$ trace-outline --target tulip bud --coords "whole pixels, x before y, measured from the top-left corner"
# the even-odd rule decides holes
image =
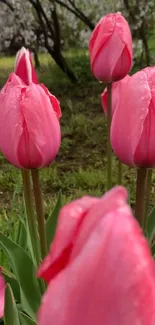
[[[91,67],[93,73],[96,78],[101,81],[107,83],[120,80],[126,76],[129,72],[131,68],[132,62],[132,38],[129,26],[127,22],[123,16],[119,13],[113,13],[107,15],[100,20],[92,33],[91,38],[89,44],[89,48]]]
[[[149,168],[155,167],[155,148],[154,144],[155,122],[155,74],[155,67],[148,67],[131,76],[126,87],[124,87],[120,97],[119,103],[113,115],[111,127],[111,141],[113,149],[116,154],[122,162],[130,166],[133,166]]]
[[[32,57],[30,52],[23,47],[22,47],[20,51],[19,50],[16,56],[15,69],[16,76],[17,75],[18,75],[26,85],[30,85],[32,82],[36,84],[40,83],[39,82],[37,75],[32,63]],[[59,120],[62,115],[59,102],[55,96],[51,94],[44,84],[39,84],[48,96],[51,102],[53,108],[56,114]]]
[[[61,134],[59,121],[55,112],[58,110],[58,102],[55,97],[52,104],[49,97],[41,86],[33,83],[28,86],[27,87],[17,75],[12,72],[6,84],[0,92],[0,105],[2,109],[0,111],[0,147],[2,152],[9,161],[14,165],[20,168],[38,168],[49,165],[53,161],[57,154],[60,146]]]
[[[126,77],[119,81],[112,84],[112,114],[113,114],[118,104],[120,97],[121,92],[123,91],[123,87],[126,87],[126,85],[131,76],[127,75]],[[105,88],[105,89],[101,95],[101,101],[102,105],[105,115],[107,115],[108,105],[108,99],[107,88]]]
[[[31,54],[28,50],[23,47],[19,50],[16,56],[15,67],[15,72],[23,81],[26,85],[28,85],[32,83],[38,84],[38,78],[35,70],[32,63],[32,58]]]

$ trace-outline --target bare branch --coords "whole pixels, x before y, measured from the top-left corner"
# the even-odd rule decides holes
[[[44,43],[45,47],[58,65],[68,76],[73,82],[77,81],[76,77],[68,65],[66,61],[61,52],[60,39],[60,28],[56,10],[55,3],[51,3],[55,5],[51,7],[51,10],[52,22],[49,20],[39,0],[29,0],[29,1],[33,6],[36,11],[42,31],[44,38]],[[51,39],[53,43],[51,46],[50,41]]]
[[[72,13],[83,22],[92,30],[93,30],[95,26],[94,25],[90,20],[80,9],[76,7],[74,2],[70,0],[68,0],[70,4],[73,7],[71,7],[65,3],[61,0],[55,0],[55,2],[62,6]],[[50,0],[51,3],[54,0]]]
[[[12,11],[14,11],[14,8],[11,3],[8,2],[10,1],[4,0],[0,0],[0,2],[4,3],[7,7],[8,5],[8,8]]]
[[[56,8],[55,2],[54,5],[52,9],[51,10],[51,16],[53,21],[53,25],[55,36],[55,47],[57,47],[57,50],[61,51],[60,50],[61,37],[60,34],[60,27],[58,18]]]

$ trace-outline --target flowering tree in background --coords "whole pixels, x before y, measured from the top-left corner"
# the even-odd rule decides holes
[[[72,47],[81,48],[87,48],[88,41],[90,37],[90,34],[101,15],[105,15],[109,12],[121,11],[128,20],[130,24],[134,40],[133,44],[134,48],[134,62],[138,60],[143,67],[145,64],[150,65],[151,61],[151,57],[148,40],[153,30],[155,17],[154,10],[155,2],[151,0],[146,4],[144,0],[134,1],[120,0],[115,3],[111,0],[104,2],[100,0],[50,0],[24,0],[0,0],[0,26],[1,30],[0,37],[0,51],[9,54],[13,54],[22,46],[28,47],[33,51],[37,68],[39,66],[38,51],[47,51],[59,66],[68,76],[72,81],[76,81],[76,77],[70,68],[62,52],[62,50]]]
[[[0,11],[1,20],[0,18],[0,26],[1,30],[0,35],[0,51],[6,53],[10,54],[14,54],[21,46],[21,45],[29,47],[32,50],[34,50],[36,46],[37,37],[36,33],[37,29],[37,23],[35,19],[33,14],[32,9],[28,1],[16,0],[18,1],[6,1],[8,2],[0,1],[1,10]]]
[[[154,12],[155,6],[155,2],[153,1],[147,1],[143,0],[137,1],[133,1],[123,0],[125,9],[127,13],[127,17],[130,24],[132,28],[133,36],[142,41],[142,45],[145,53],[146,64],[149,65],[151,64],[151,58],[148,41],[148,37],[149,37],[153,29],[154,25],[154,20],[155,16]]]

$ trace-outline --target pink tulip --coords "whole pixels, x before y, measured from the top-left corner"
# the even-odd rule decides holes
[[[61,136],[60,125],[56,114],[58,102],[54,99],[52,105],[48,96],[42,86],[32,83],[28,86],[25,85],[19,77],[12,73],[9,78],[6,84],[0,92],[0,147],[2,152],[9,161],[14,165],[21,168],[38,168],[49,165],[53,161],[57,154],[60,146]]]
[[[31,54],[28,50],[23,47],[22,47],[20,51],[17,52],[15,66],[15,72],[23,81],[26,85],[28,85],[33,82],[33,83],[38,84],[38,78],[32,63],[32,58]]]
[[[120,96],[120,95],[123,91],[123,87],[127,87],[127,83],[130,78],[130,77],[128,74],[126,77],[121,80],[117,82],[112,83],[112,114],[113,114],[119,102]],[[107,115],[108,103],[108,99],[107,88],[105,88],[105,89],[101,95],[101,101],[102,105],[105,115]]]
[[[39,83],[37,75],[32,63],[32,58],[31,54],[28,50],[23,47],[22,47],[20,51],[19,50],[16,56],[15,68],[15,72],[18,77],[19,76],[26,85],[30,85],[32,82],[36,84],[38,84]],[[46,88],[44,84],[40,84],[40,85],[44,90],[46,94],[47,95],[48,95],[54,110],[55,110],[56,114],[58,118],[59,119],[62,115],[60,107],[60,104],[56,97],[50,93],[48,89]]]
[[[111,128],[111,141],[113,149],[121,161],[128,165],[149,168],[155,167],[155,148],[154,144],[155,124],[155,76],[155,67],[150,67],[142,70],[138,72],[131,77],[128,82],[127,87],[124,87],[122,94],[121,94],[119,103],[113,115],[112,123]]]
[[[60,119],[62,115],[62,114],[59,101],[57,99],[54,95],[50,93],[47,87],[43,84],[39,84],[45,92],[46,94],[49,98],[53,108],[55,112],[58,119]]]
[[[1,273],[1,267],[0,269],[0,318],[2,318],[4,314],[4,306],[5,290],[5,282],[3,277]]]
[[[123,16],[119,13],[111,13],[100,19],[93,32],[89,43],[89,48],[91,67],[93,73],[96,78],[101,81],[108,83],[113,81],[117,81],[125,77],[129,72],[131,68],[132,64],[132,38],[129,26],[127,22]]]
[[[130,209],[126,202],[127,198],[127,193],[123,187],[116,187],[104,195],[101,199],[88,197],[84,197],[67,205],[61,210],[58,222],[56,234],[48,255],[43,262],[39,270],[38,275],[43,278],[49,283],[46,291],[43,297],[38,316],[38,325],[50,325],[54,324],[59,325],[132,325],[155,325],[155,266],[147,243],[137,222],[134,218]]]

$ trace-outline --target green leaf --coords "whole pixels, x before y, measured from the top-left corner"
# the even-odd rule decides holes
[[[59,193],[57,201],[54,209],[48,218],[46,222],[46,231],[47,239],[48,249],[50,245],[55,233],[56,226],[59,213],[62,206],[62,194],[60,190]]]
[[[29,227],[27,226],[26,213],[25,209],[24,198],[20,203],[20,209],[19,216],[18,232],[16,229],[16,233],[15,240],[12,238],[17,244],[25,250],[28,249],[28,253],[29,252],[32,259],[35,264],[35,256],[33,255],[33,251],[30,236],[29,231]]]
[[[27,246],[27,234],[26,227],[23,223],[19,222],[18,235],[16,241],[17,244],[25,250]]]
[[[25,314],[21,312],[19,314],[21,322],[21,325],[37,325],[37,323]]]
[[[155,258],[155,243],[151,243],[150,247],[153,258]]]
[[[41,294],[40,294],[38,282],[35,275],[36,271],[33,263],[31,259],[27,253],[18,245],[14,242],[8,238],[2,233],[0,231],[0,245],[9,260],[14,273],[19,284],[20,288],[21,304],[25,312],[29,315],[34,319],[35,319],[35,315],[38,308],[40,304]]]
[[[155,206],[154,206],[149,215],[147,220],[146,231],[146,235],[148,239],[150,244],[151,244],[152,241],[155,235]]]
[[[19,285],[16,279],[14,278],[16,277],[13,277],[4,272],[3,268],[2,270],[2,273],[4,277],[6,283],[10,284],[11,288],[12,288],[13,294],[15,298],[15,299],[19,304],[20,300],[20,290]]]
[[[20,321],[19,320],[17,307],[15,301],[12,290],[10,284],[8,284],[6,285],[5,294],[5,306],[4,315],[5,325],[20,325]]]

